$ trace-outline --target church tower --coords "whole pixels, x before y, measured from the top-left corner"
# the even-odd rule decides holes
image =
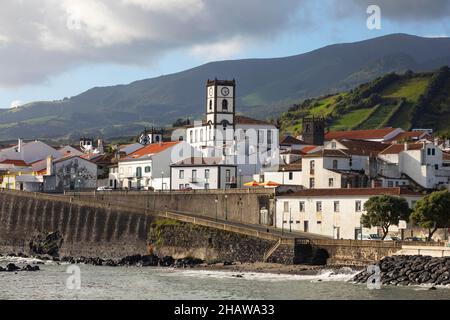
[[[235,122],[235,106],[236,80],[220,80],[216,79],[212,80],[208,80],[206,86],[206,123],[209,132],[211,132],[209,141],[214,140],[214,145],[218,146],[223,144],[224,145],[233,141]]]
[[[313,117],[303,117],[302,136],[302,140],[306,142],[306,143],[310,145],[323,146],[325,138],[325,119],[321,117],[317,118]]]

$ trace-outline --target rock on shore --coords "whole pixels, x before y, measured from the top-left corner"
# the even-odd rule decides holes
[[[427,284],[430,285],[450,285],[450,257],[438,258],[427,256],[394,256],[390,257],[385,257],[376,264],[380,267],[381,284],[386,285],[402,285],[400,286]],[[369,277],[374,274],[369,273],[365,270],[354,277],[351,281],[358,283],[366,283]]]

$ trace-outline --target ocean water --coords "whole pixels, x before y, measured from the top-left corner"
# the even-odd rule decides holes
[[[73,281],[73,273],[66,273],[70,265],[58,265],[52,262],[39,265],[41,272],[0,272],[0,299],[42,299],[46,300],[107,299],[147,299],[152,300],[173,299],[177,300],[204,299],[223,299],[227,300],[240,299],[275,299],[299,300],[304,299],[341,299],[345,300],[360,299],[380,300],[413,299],[450,299],[450,287],[440,287],[436,290],[428,290],[428,287],[383,287],[379,290],[370,290],[364,285],[351,284],[347,282],[357,272],[350,269],[343,269],[340,273],[325,269],[319,275],[285,275],[258,273],[240,273],[225,271],[208,271],[195,269],[150,268],[130,267],[98,267],[87,265],[78,265],[79,271],[80,289],[71,289],[70,284],[77,283]],[[0,265],[5,266],[9,261],[21,266],[38,262],[38,260],[0,257]]]

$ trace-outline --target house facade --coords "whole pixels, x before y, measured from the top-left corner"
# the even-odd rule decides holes
[[[370,197],[385,194],[397,196],[405,198],[412,209],[416,202],[421,198],[420,194],[401,188],[353,188],[351,189],[342,189],[328,190],[324,189],[308,190],[301,190],[290,194],[278,195],[276,199],[276,219],[275,223],[276,227],[280,229],[306,232],[328,236],[337,239],[359,239],[361,232],[361,226],[360,222],[361,216],[364,212],[364,204]],[[363,235],[380,233],[378,228],[362,228]],[[398,227],[394,226],[391,228],[392,234],[398,232]]]

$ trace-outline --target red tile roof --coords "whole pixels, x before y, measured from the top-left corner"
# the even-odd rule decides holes
[[[301,151],[306,154],[310,153],[312,151],[318,147],[316,146],[309,146],[302,148]]]
[[[329,132],[325,135],[325,139],[329,141],[333,139],[351,139],[358,140],[379,139],[383,139],[387,135],[398,129],[394,128],[382,128],[384,129],[364,130],[342,131]]]
[[[292,145],[294,144],[299,145],[307,145],[307,143],[303,141],[298,139],[291,136],[286,136],[280,143],[280,145]]]
[[[382,154],[398,154],[403,151],[405,151],[405,144],[392,144],[381,152],[379,153]],[[409,143],[407,149],[408,150],[420,150],[423,148],[423,144],[421,143]]]
[[[322,150],[304,155],[305,158],[325,157],[338,157],[349,158],[351,157],[342,150],[332,149],[325,149],[323,150]]]
[[[180,142],[178,141],[174,141],[176,142],[167,142],[157,143],[151,144],[140,149],[130,154],[126,157],[122,159],[122,161],[136,159],[143,157],[148,157],[146,156],[157,154],[165,150],[174,146]]]
[[[386,149],[386,144],[379,142],[360,140],[349,140],[345,139],[343,140],[339,140],[340,143],[346,147],[345,153],[355,155],[370,156],[370,155],[374,156]]]
[[[351,188],[329,189],[307,189],[298,191],[293,193],[285,194],[281,194],[278,196],[285,197],[319,197],[342,196],[363,196],[390,195],[398,196],[403,195],[413,195],[420,196],[421,194],[410,190],[405,188],[396,187],[394,188]]]
[[[273,125],[272,123],[265,121],[251,118],[243,116],[235,116],[235,120],[234,118],[236,124],[248,124],[265,125]]]
[[[443,152],[443,160],[448,161],[450,161],[450,153]]]
[[[23,167],[27,167],[29,165],[22,160],[15,160],[7,159],[5,160],[0,162],[0,164],[11,164],[15,166]]]

